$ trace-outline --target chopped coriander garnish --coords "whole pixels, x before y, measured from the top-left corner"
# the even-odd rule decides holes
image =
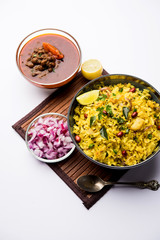
[[[117,150],[115,149],[113,149],[113,151],[116,155],[117,154]]]
[[[152,134],[148,134],[147,138],[148,136],[148,140],[149,138],[151,141],[152,137]]]
[[[117,120],[119,124],[123,124],[125,122],[123,118],[119,117],[118,119],[117,117]]]
[[[129,129],[126,129],[125,133],[128,134],[129,133]]]
[[[132,139],[135,141],[139,140],[138,139],[136,136]]]
[[[34,54],[33,57],[36,57],[38,55]]]
[[[107,105],[106,108],[106,110],[109,116],[112,117],[113,117],[113,114],[112,109],[110,105]]]
[[[113,116],[112,119],[118,120],[118,118]]]
[[[114,96],[116,96],[116,94],[114,93],[111,94]]]
[[[99,107],[95,110],[98,111],[99,111],[98,118],[98,120],[101,120],[102,119],[102,115],[103,113],[104,107]]]
[[[93,148],[94,146],[93,142],[92,144],[89,145],[89,148]]]
[[[137,109],[134,109],[133,112],[137,112]]]
[[[123,124],[125,121],[123,118],[119,117],[120,118],[114,117],[111,118],[117,120],[119,124]]]
[[[154,116],[155,118],[159,118],[158,117],[155,113]]]
[[[97,99],[97,101],[102,100],[104,101],[107,97],[107,95],[105,94],[100,95]]]
[[[98,115],[98,120],[101,120],[102,119],[102,115],[101,111]]]
[[[120,87],[119,92],[123,92],[123,88],[121,88]]]
[[[104,110],[104,107],[99,107],[95,110],[101,112]]]
[[[121,132],[121,130],[125,130],[125,128],[126,127],[122,126],[119,128]]]

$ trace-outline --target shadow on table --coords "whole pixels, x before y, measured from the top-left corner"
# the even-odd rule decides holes
[[[135,167],[135,168],[130,170],[124,175],[123,180],[130,181],[147,181],[155,179],[156,180],[158,178],[160,170],[160,154],[156,155],[151,161],[139,167]]]

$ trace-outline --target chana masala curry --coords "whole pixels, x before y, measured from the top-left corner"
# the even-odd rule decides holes
[[[69,76],[72,75],[77,68],[79,64],[80,60],[80,56],[78,51],[76,47],[72,41],[65,37],[60,35],[54,34],[43,34],[33,38],[25,44],[20,53],[19,63],[22,72],[29,78],[34,81],[39,82],[43,81],[43,83],[49,83],[58,82],[64,80]]]

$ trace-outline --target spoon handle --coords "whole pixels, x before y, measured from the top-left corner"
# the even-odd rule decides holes
[[[160,185],[158,182],[159,181],[153,180],[152,180],[148,182],[105,182],[105,185],[112,185],[119,184],[126,185],[130,185],[143,189],[147,188],[148,189],[155,191],[159,189]]]

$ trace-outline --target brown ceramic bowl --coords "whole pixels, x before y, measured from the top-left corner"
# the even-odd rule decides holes
[[[79,45],[75,38],[68,33],[64,31],[57,29],[53,29],[50,28],[46,29],[42,29],[34,32],[30,34],[22,40],[17,49],[16,56],[16,62],[19,69],[23,76],[31,83],[36,86],[44,88],[56,88],[64,85],[71,81],[76,75],[80,67],[81,63],[81,50]],[[47,42],[59,49],[64,55],[63,61],[59,61],[60,63],[57,68],[56,68],[51,72],[42,77],[36,76],[32,77],[32,70],[26,64],[27,60],[35,48],[41,47],[43,42]]]

